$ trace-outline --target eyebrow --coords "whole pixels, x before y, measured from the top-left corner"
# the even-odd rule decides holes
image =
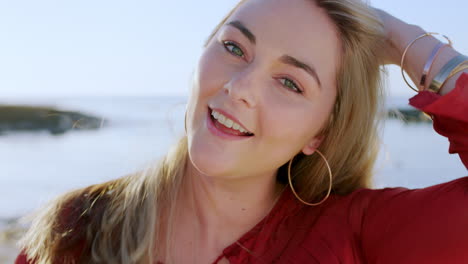
[[[252,44],[256,44],[256,38],[254,34],[248,29],[247,29],[241,21],[235,20],[237,21],[232,21],[227,24],[227,25],[232,26],[236,28],[242,32]]]
[[[289,55],[282,55],[279,60],[284,63],[304,70],[316,80],[319,86],[320,89],[321,87],[321,82],[315,69],[315,68],[308,65]],[[256,43],[256,38],[254,34],[240,21],[238,20],[237,20],[227,23],[227,25],[230,26],[237,28],[251,43],[255,45]]]
[[[312,67],[302,62],[291,56],[287,55],[284,55],[280,57],[280,61],[286,64],[294,66],[302,69],[312,76],[317,82],[319,86],[320,89],[321,87],[321,82],[315,69]]]

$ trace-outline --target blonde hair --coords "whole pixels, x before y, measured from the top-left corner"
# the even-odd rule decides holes
[[[186,164],[188,160],[187,140],[184,136],[169,153],[155,166],[144,171],[109,182],[70,192],[58,198],[36,216],[31,227],[20,243],[26,254],[38,264],[62,262],[69,263],[152,263],[155,258],[169,261],[169,249],[175,201],[181,186]],[[380,82],[379,48],[383,40],[383,32],[382,25],[377,16],[367,4],[357,0],[314,0],[313,2],[325,11],[336,26],[341,42],[342,59],[337,72],[336,81],[338,92],[334,109],[322,132],[324,139],[319,149],[327,158],[333,173],[333,193],[341,195],[346,195],[359,188],[370,187],[373,170],[379,144],[378,134],[383,94]],[[298,153],[293,164],[294,186],[301,198],[310,202],[319,200],[327,190],[329,185],[327,168],[322,160],[315,155],[307,156]],[[220,27],[245,0],[242,0],[221,22],[215,29],[208,41],[214,36]],[[287,168],[285,163],[278,171],[278,181],[285,181]]]

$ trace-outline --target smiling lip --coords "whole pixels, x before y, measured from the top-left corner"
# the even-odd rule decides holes
[[[226,117],[230,119],[241,126],[244,130],[248,131],[249,134],[254,134],[247,129],[246,128],[240,121],[230,114],[223,111],[223,110],[216,108],[209,108],[208,107],[210,114],[212,110],[214,110],[220,113]]]
[[[208,130],[214,135],[220,137],[224,139],[233,140],[241,140],[250,138],[253,136],[240,136],[227,133],[221,130],[217,127],[216,126],[214,122],[216,122],[211,116],[211,109],[208,108],[206,121]],[[224,112],[220,112],[223,114],[224,116]],[[226,116],[229,118],[231,117]]]

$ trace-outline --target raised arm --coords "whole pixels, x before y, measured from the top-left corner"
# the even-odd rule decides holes
[[[468,169],[468,57],[456,51],[453,47],[442,42],[418,26],[408,24],[381,10],[376,9],[384,24],[387,36],[385,60],[385,64],[395,64],[401,67],[403,57],[403,68],[408,74],[410,79],[408,84],[420,92],[410,100],[410,104],[415,107],[431,115],[434,122],[434,129],[440,134],[448,138],[450,142],[449,153],[458,153],[464,164]],[[434,80],[441,80],[443,84],[438,92]],[[443,75],[443,72],[452,73]],[[424,78],[424,72],[428,73]]]

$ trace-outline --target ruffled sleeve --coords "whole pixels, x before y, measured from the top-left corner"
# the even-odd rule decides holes
[[[454,89],[446,95],[442,96],[426,91],[421,92],[412,98],[410,100],[410,104],[424,112],[430,114],[433,118],[433,126],[436,132],[443,136],[447,137],[450,143],[449,149],[449,153],[458,153],[460,158],[467,169],[468,167],[468,74],[464,73],[459,78]]]

